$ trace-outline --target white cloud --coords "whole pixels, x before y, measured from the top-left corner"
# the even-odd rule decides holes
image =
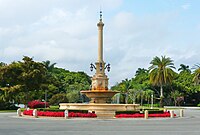
[[[191,4],[189,3],[185,3],[187,4],[183,4],[181,7],[185,10],[189,9],[191,6]]]
[[[141,16],[137,16],[135,13],[122,10],[118,10],[123,1],[121,0],[106,0],[101,2],[85,0],[87,1],[71,0],[45,0],[41,2],[40,0],[31,0],[27,1],[23,0],[17,0],[17,2],[13,2],[9,0],[0,0],[0,20],[4,19],[0,23],[0,61],[9,62],[19,60],[21,59],[23,55],[27,55],[39,61],[49,60],[57,63],[57,66],[75,71],[79,70],[84,71],[92,75],[93,73],[89,72],[89,64],[96,61],[97,55],[97,28],[96,24],[99,16],[98,12],[101,3],[105,14],[112,12],[112,15],[104,16],[103,20],[105,24],[104,31],[104,54],[105,62],[111,63],[111,72],[108,74],[110,78],[110,84],[112,85],[126,78],[130,78],[134,76],[135,72],[139,67],[148,68],[149,63],[154,56],[158,56],[165,55],[171,57],[178,63],[195,64],[195,60],[199,60],[198,51],[199,42],[198,40],[195,46],[194,43],[188,42],[181,43],[183,46],[178,45],[182,39],[178,38],[179,33],[173,29],[173,19],[178,17],[178,15],[172,12]],[[183,38],[187,37],[187,32],[183,37],[179,37]]]

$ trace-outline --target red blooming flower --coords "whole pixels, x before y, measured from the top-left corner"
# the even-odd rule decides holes
[[[49,106],[48,102],[44,103],[46,102],[42,102],[38,100],[34,100],[29,102],[28,103],[28,107],[33,108],[45,108],[45,103],[47,108],[48,106],[49,108]]]
[[[119,114],[114,117],[118,118],[144,118],[144,114],[141,114],[137,113],[135,114]],[[165,112],[161,114],[150,114],[147,116],[152,117],[170,117],[170,113],[169,112]],[[173,115],[176,116],[176,114]]]
[[[47,112],[41,111],[37,111],[38,116],[42,116],[55,117],[64,117],[64,112],[55,112],[45,111]],[[79,113],[69,112],[68,118],[69,117],[86,117],[90,118],[97,117],[96,114],[92,113]],[[33,110],[26,110],[22,113],[25,115],[29,115],[32,116],[33,114]]]

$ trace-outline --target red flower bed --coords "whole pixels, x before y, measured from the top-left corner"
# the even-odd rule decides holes
[[[28,115],[32,116],[33,114],[33,110],[24,110],[23,113],[23,115]]]
[[[71,117],[93,117],[91,118],[96,117],[97,117],[95,113],[78,113],[70,112],[68,116]]]
[[[55,117],[64,117],[64,112],[52,112],[46,111],[48,112],[38,111],[38,116],[42,116]]]
[[[114,117],[118,118],[144,118],[144,114],[141,114],[137,113],[135,114],[119,114]],[[150,114],[147,116],[152,117],[170,117],[170,113],[169,112],[165,112],[161,114]],[[173,115],[176,116],[176,114]]]
[[[45,108],[45,102],[42,102],[38,100],[35,100],[28,102],[28,107],[33,108]],[[46,103],[46,107],[49,107],[49,105],[47,101]]]
[[[36,112],[38,113],[38,116],[42,116],[55,117],[64,117],[64,112],[55,112],[45,111],[47,112],[41,111]],[[86,117],[90,118],[97,117],[96,114],[92,113],[79,113],[69,112],[68,118],[69,117]],[[33,110],[26,110],[23,112],[24,115],[28,115],[33,116]]]

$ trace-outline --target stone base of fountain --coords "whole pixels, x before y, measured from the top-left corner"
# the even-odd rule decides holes
[[[95,112],[95,113],[97,116],[97,118],[114,118],[115,116],[115,112],[118,111],[128,111],[139,110],[139,104],[111,104],[111,99],[116,93],[120,93],[119,92],[108,90],[91,90],[87,91],[81,91],[82,94],[84,94],[91,99],[90,103],[88,104],[78,103],[80,104],[74,103],[60,103],[60,109],[75,110],[87,110],[91,112]]]
[[[115,112],[118,111],[128,111],[139,110],[139,104],[104,104],[98,103],[100,104],[92,103],[87,104],[75,103],[60,103],[59,106],[60,104],[60,109],[75,110],[87,110],[91,112],[94,111],[97,116],[97,118],[101,118],[103,119],[107,118],[111,119],[109,118],[114,118],[115,116]]]
[[[118,92],[107,90],[91,90],[89,91],[81,91],[81,93],[86,95],[87,97],[91,99],[90,103],[111,103],[111,99],[116,93],[120,93]]]

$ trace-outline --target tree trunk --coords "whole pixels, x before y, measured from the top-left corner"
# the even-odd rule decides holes
[[[163,86],[161,84],[160,93],[160,97],[163,97]]]
[[[134,96],[132,100],[134,105],[136,102],[136,96]]]
[[[141,95],[141,107],[143,104],[143,97]]]
[[[125,97],[125,104],[128,104],[128,94],[126,92]]]
[[[161,84],[160,91],[160,107],[163,107],[163,97],[164,99],[163,92],[163,86]]]

